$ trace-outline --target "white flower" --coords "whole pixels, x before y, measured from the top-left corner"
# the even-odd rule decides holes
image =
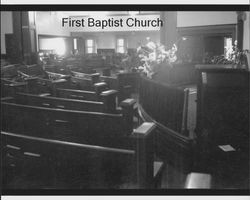
[[[146,45],[149,49],[154,50],[156,49],[156,44],[153,42],[151,41],[146,44]]]
[[[156,60],[156,53],[154,52],[152,53],[150,53],[149,56],[149,61],[151,62]]]

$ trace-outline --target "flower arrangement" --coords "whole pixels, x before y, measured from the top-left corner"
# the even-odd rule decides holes
[[[160,44],[156,44],[149,38],[147,38],[147,42],[146,45],[142,45],[137,48],[137,54],[139,58],[140,62],[140,66],[136,67],[136,70],[146,75],[147,77],[152,78],[152,75],[156,72],[159,65],[159,64],[163,63],[167,63],[169,65],[168,66],[172,67],[172,63],[176,62],[177,58],[176,54],[177,50],[177,46],[175,43],[170,50],[166,50],[164,45]]]
[[[225,55],[215,56],[209,59],[208,58],[206,63],[211,64],[231,64],[236,68],[246,68],[248,67],[247,58],[247,54],[249,54],[249,50],[240,50],[237,46],[237,40],[236,40],[233,45],[226,48]]]

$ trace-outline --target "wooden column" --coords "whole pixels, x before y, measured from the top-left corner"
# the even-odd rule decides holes
[[[14,11],[12,12],[13,26],[13,34],[6,34],[6,53],[8,58],[11,63],[21,63],[23,60],[22,38],[20,37],[22,36],[21,31],[21,12],[19,11]]]
[[[22,22],[22,33],[23,51],[23,55],[24,63],[27,64],[33,64],[37,62],[36,57],[36,36],[35,17],[35,12],[29,11],[25,11],[27,12],[21,12],[22,14],[21,18]]]
[[[170,11],[172,12],[161,12],[160,15],[161,20],[163,20],[163,25],[160,30],[160,40],[161,44],[165,45],[167,49],[170,49],[175,42],[176,42],[177,38],[177,12]]]
[[[10,38],[8,43],[7,39],[6,47],[8,45],[13,46],[10,48],[14,51],[10,51],[6,53],[10,55],[8,55],[12,61],[13,62],[19,63],[32,64],[36,63],[36,37],[35,18],[35,14],[34,12],[26,11],[13,11],[13,34]]]
[[[243,37],[244,25],[244,21],[246,18],[246,13],[244,12],[237,12],[237,45],[239,50],[242,50],[243,48]]]

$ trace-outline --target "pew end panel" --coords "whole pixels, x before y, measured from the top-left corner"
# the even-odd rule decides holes
[[[88,79],[76,77],[71,77],[71,88],[74,89],[78,89],[92,91],[94,89],[91,79]]]
[[[92,81],[92,85],[93,84],[100,82],[100,73],[93,73],[95,74],[91,74],[90,77]]]
[[[127,130],[127,133],[131,133],[133,129],[133,119],[134,115],[135,111],[134,113],[136,106],[136,100],[132,99],[127,99],[123,101],[120,104],[120,105],[122,109],[122,113],[124,117],[124,129]]]
[[[116,106],[117,91],[115,90],[106,90],[108,91],[104,91],[100,93],[100,99],[104,104],[106,108],[105,107],[105,111],[109,111],[108,112],[112,111],[116,111],[117,105]]]
[[[155,151],[154,147],[155,137],[156,124],[155,124],[151,122],[145,122],[140,126],[134,130],[131,136],[135,141],[135,147],[133,148],[137,149],[136,162],[137,178],[137,182],[139,186],[139,188],[153,188],[160,184],[161,183],[162,173],[164,167],[164,163],[160,161],[155,161]]]
[[[102,76],[100,77],[101,81],[106,82],[109,88],[111,89],[118,90],[119,89],[118,86],[118,79],[115,77],[106,76]]]
[[[108,87],[106,83],[104,82],[98,82],[100,83],[95,83],[94,86],[94,91],[95,91],[97,95],[99,95],[104,91],[108,90]]]

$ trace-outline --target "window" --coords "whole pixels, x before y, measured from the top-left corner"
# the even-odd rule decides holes
[[[134,15],[138,15],[139,13],[139,11],[128,11],[128,14],[134,16]]]
[[[73,41],[73,46],[74,50],[77,50],[77,38],[74,38]]]
[[[66,39],[64,38],[58,37],[55,37],[51,38],[39,38],[39,50],[53,51],[53,53],[55,53],[59,55],[64,55],[66,52]]]
[[[94,53],[94,40],[92,39],[87,39],[86,42],[86,53],[90,53],[88,54],[93,53]]]
[[[121,38],[119,39],[117,39],[117,53],[125,53],[125,40]]]
[[[229,59],[231,55],[233,50],[232,37],[224,37],[224,54],[227,59]]]

